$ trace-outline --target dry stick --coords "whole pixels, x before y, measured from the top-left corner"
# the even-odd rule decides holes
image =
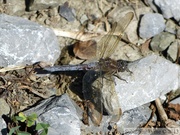
[[[14,66],[12,67],[7,67],[0,69],[0,72],[4,72],[8,71],[21,69],[25,67],[26,66]]]
[[[57,28],[51,28],[54,32],[56,36],[66,37],[82,41],[85,41],[100,37],[105,35],[109,32],[94,33],[87,32],[71,31],[67,31]],[[118,32],[114,32],[113,34],[114,36],[118,36],[119,34]],[[125,39],[121,38],[126,41],[128,39]]]
[[[20,86],[19,89],[26,89],[30,91],[36,95],[41,97],[45,99],[50,97],[40,93],[32,88],[28,86]]]
[[[168,120],[167,114],[165,112],[161,102],[159,98],[158,97],[155,101],[156,106],[159,113],[160,118],[164,123],[167,119]]]
[[[57,28],[51,28],[54,32],[56,36],[65,37],[66,37],[79,40],[84,41],[90,40],[91,39],[95,37],[97,37],[100,35],[97,33],[82,33],[84,32],[80,33],[79,31],[67,31]]]

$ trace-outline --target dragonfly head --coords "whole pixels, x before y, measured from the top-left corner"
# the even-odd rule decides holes
[[[118,66],[117,64],[118,68],[118,72],[122,72],[130,70],[128,68],[128,61],[120,60],[118,60],[117,62]]]

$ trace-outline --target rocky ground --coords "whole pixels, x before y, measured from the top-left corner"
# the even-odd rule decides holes
[[[127,117],[132,116],[127,111],[136,107],[142,107],[143,104],[150,103],[146,106],[149,110],[147,114],[149,115],[147,120],[134,123],[136,127],[149,128],[164,127],[168,128],[175,125],[179,129],[178,121],[180,117],[179,94],[179,76],[180,52],[179,25],[180,17],[176,12],[180,11],[180,2],[174,1],[177,8],[159,1],[154,2],[146,0],[122,0],[118,1],[98,0],[78,0],[74,1],[56,0],[0,0],[0,12],[12,16],[21,17],[37,23],[45,27],[52,29],[56,35],[58,40],[60,50],[57,51],[61,54],[53,65],[80,64],[86,59],[88,60],[85,63],[91,62],[92,57],[96,52],[96,47],[102,51],[101,47],[103,40],[113,45],[117,35],[121,32],[118,28],[112,32],[108,33],[113,27],[114,22],[123,27],[128,25],[120,41],[111,55],[111,58],[118,60],[120,59],[135,63],[129,66],[130,71],[137,70],[131,66],[141,65],[141,61],[136,63],[136,60],[147,58],[147,63],[137,75],[138,82],[134,81],[136,84],[140,85],[141,89],[147,89],[147,91],[144,90],[145,95],[152,95],[145,99],[142,97],[142,101],[128,98],[134,94],[124,95],[125,98],[121,97],[122,101],[120,101],[122,107],[124,123],[128,123]],[[3,69],[0,69],[0,105],[0,115],[6,114],[12,115],[30,108],[40,101],[47,99],[54,95],[59,96],[65,93],[85,112],[87,108],[82,90],[84,85],[83,78],[85,71],[67,72],[55,73],[42,75],[37,72],[44,67],[48,67],[49,63],[37,61],[30,65],[28,63],[16,65],[16,68],[11,68],[0,65]],[[108,132],[107,134],[126,134],[126,132],[121,131],[115,126],[105,131],[102,127],[98,130],[86,127],[88,117],[84,115],[83,122],[85,125],[81,126],[81,134],[97,132],[99,133]],[[126,73],[121,76],[130,84],[126,87],[127,83],[122,81],[116,83],[122,84],[119,89],[129,90],[134,87],[133,91],[140,88],[132,85],[134,80],[136,80],[136,73],[134,73],[134,79],[125,76],[131,76],[130,73]],[[157,98],[161,95],[150,89],[155,89],[156,85],[158,89],[166,89],[163,92],[167,99],[163,99],[164,103],[163,108],[159,109],[162,105]],[[153,77],[148,76],[148,72],[142,72],[150,69],[147,68],[152,68],[155,74],[155,84],[147,88],[147,84],[153,84]],[[152,67],[147,67],[154,62],[158,68],[165,66],[169,68],[162,70]],[[106,106],[112,99],[108,97],[109,101],[104,104],[105,111],[102,113],[106,116],[109,108]],[[177,71],[166,77],[163,75],[171,70]],[[135,113],[144,113],[141,109],[137,109]],[[148,56],[152,54],[158,55],[151,59]],[[168,103],[173,99],[179,99],[173,103]],[[128,13],[133,13],[133,17],[128,17]],[[128,102],[135,102],[139,102],[134,105]],[[162,62],[159,58],[159,56],[163,57]],[[170,94],[173,89],[175,94]],[[159,85],[163,85],[164,87],[158,87]],[[109,34],[110,40],[106,35]],[[169,83],[174,85],[169,85],[165,86]],[[131,106],[126,108],[127,104]],[[153,119],[156,114],[156,120]],[[163,79],[164,83],[159,80]],[[144,75],[140,75],[141,71]],[[112,49],[109,46],[108,50]],[[144,78],[151,78],[149,80]],[[118,96],[123,94],[121,92]],[[122,126],[123,121],[120,122]],[[128,127],[129,125],[124,124]],[[158,76],[163,76],[162,78]]]

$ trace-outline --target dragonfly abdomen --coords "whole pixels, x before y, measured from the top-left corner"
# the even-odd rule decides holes
[[[46,67],[43,69],[49,72],[56,72],[71,71],[76,71],[89,70],[93,70],[97,69],[98,65],[98,63],[96,62],[88,64],[71,65],[61,65],[49,67]]]

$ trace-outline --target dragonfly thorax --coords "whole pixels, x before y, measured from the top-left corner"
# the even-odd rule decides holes
[[[119,60],[117,61],[110,58],[106,58],[104,59],[100,59],[99,62],[99,66],[100,70],[107,72],[123,72],[128,70],[128,62],[123,60]]]
[[[118,65],[117,61],[110,58],[104,58],[106,59],[101,59],[99,60],[99,64],[100,70],[107,72],[119,71],[118,70]]]

